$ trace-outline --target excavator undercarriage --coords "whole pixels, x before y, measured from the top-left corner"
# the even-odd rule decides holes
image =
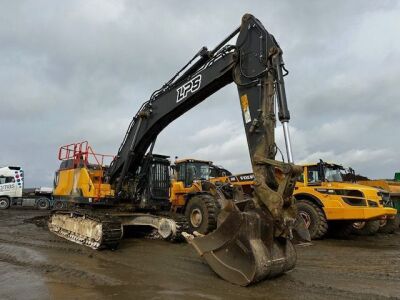
[[[290,117],[285,94],[284,77],[287,73],[282,58],[282,51],[275,39],[254,16],[247,14],[242,17],[242,24],[211,51],[203,47],[190,62],[158,90],[153,93],[148,101],[144,102],[132,121],[117,154],[108,167],[104,167],[102,158],[85,144],[74,144],[73,149],[65,148],[66,155],[59,171],[59,179],[56,183],[55,197],[73,207],[54,213],[50,220],[49,227],[51,231],[69,240],[97,249],[107,246],[114,247],[122,237],[125,226],[149,226],[155,228],[161,237],[168,240],[179,239],[182,235],[191,244],[217,274],[230,282],[245,286],[258,281],[276,276],[294,268],[296,261],[296,253],[291,241],[296,232],[305,240],[310,239],[306,232],[296,230],[296,213],[292,196],[295,180],[302,170],[293,164],[288,125]],[[217,218],[217,229],[205,235],[188,229],[184,214],[172,214],[169,192],[170,183],[166,158],[152,154],[157,135],[173,121],[231,82],[237,85],[244,126],[254,175],[254,194],[243,201],[235,201],[226,197]],[[277,151],[274,133],[276,122],[276,114],[283,125],[288,163],[274,161]],[[235,35],[239,35],[235,45],[226,45]],[[94,156],[98,166],[89,162],[88,155]]]
[[[123,236],[124,228],[131,226],[143,226],[153,228],[158,238],[173,242],[182,240],[182,232],[187,231],[188,227],[185,218],[180,215],[166,214],[168,213],[158,215],[145,213],[140,213],[129,211],[123,212],[72,210],[74,211],[61,211],[54,212],[49,221],[49,230],[61,237],[71,241],[91,248],[95,250],[108,248],[115,249],[118,245]]]

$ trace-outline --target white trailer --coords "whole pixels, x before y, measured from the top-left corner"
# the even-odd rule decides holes
[[[51,208],[53,203],[52,196],[52,188],[40,188],[24,189],[24,171],[19,166],[7,166],[0,168],[0,209],[6,209],[12,206],[34,207],[40,209],[47,209]]]

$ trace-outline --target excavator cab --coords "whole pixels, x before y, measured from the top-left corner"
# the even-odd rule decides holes
[[[170,207],[169,195],[170,193],[170,165],[169,156],[154,154],[148,154],[143,160],[142,166],[138,169],[136,179],[138,182],[138,186],[143,187],[135,192],[137,194],[132,196],[140,199],[139,208],[149,210],[168,211]]]

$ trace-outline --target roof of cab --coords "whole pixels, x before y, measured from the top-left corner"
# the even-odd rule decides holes
[[[342,168],[343,168],[343,166],[335,163],[325,162],[323,162],[324,164],[335,167]],[[315,166],[319,164],[320,163],[316,162],[318,163],[306,163],[300,165],[304,167]]]
[[[179,159],[175,160],[175,164],[177,164],[187,162],[198,162],[203,163],[212,164],[212,161],[202,160],[190,158],[186,158],[182,159]]]

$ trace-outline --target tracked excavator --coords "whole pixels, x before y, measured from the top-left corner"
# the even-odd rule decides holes
[[[286,99],[284,77],[287,73],[282,57],[282,51],[275,39],[254,16],[247,14],[242,17],[241,25],[211,51],[204,47],[177,74],[152,94],[149,100],[144,102],[130,124],[119,150],[109,166],[99,168],[88,163],[87,156],[93,150],[75,144],[68,150],[59,172],[54,197],[59,200],[67,199],[69,204],[74,204],[74,208],[55,212],[49,221],[50,230],[60,236],[96,249],[115,246],[122,237],[124,227],[132,225],[145,225],[155,227],[163,238],[173,240],[183,235],[214,271],[225,280],[243,286],[279,275],[294,268],[296,261],[296,253],[290,238],[298,231],[296,225],[296,211],[292,195],[296,179],[303,169],[293,164],[288,124],[290,117]],[[231,201],[221,208],[217,222],[217,228],[205,236],[187,229],[184,215],[171,213],[171,203],[168,198],[169,180],[167,158],[152,153],[157,136],[170,123],[217,91],[230,83],[237,84],[244,125],[254,176],[254,194],[241,209]],[[274,137],[277,107],[279,120],[283,125],[288,163],[274,160],[277,150]],[[83,176],[80,182],[82,189],[75,183],[70,187],[65,181],[73,181],[79,174]],[[238,34],[236,45],[226,44]],[[308,239],[307,234],[303,232],[303,238]]]

